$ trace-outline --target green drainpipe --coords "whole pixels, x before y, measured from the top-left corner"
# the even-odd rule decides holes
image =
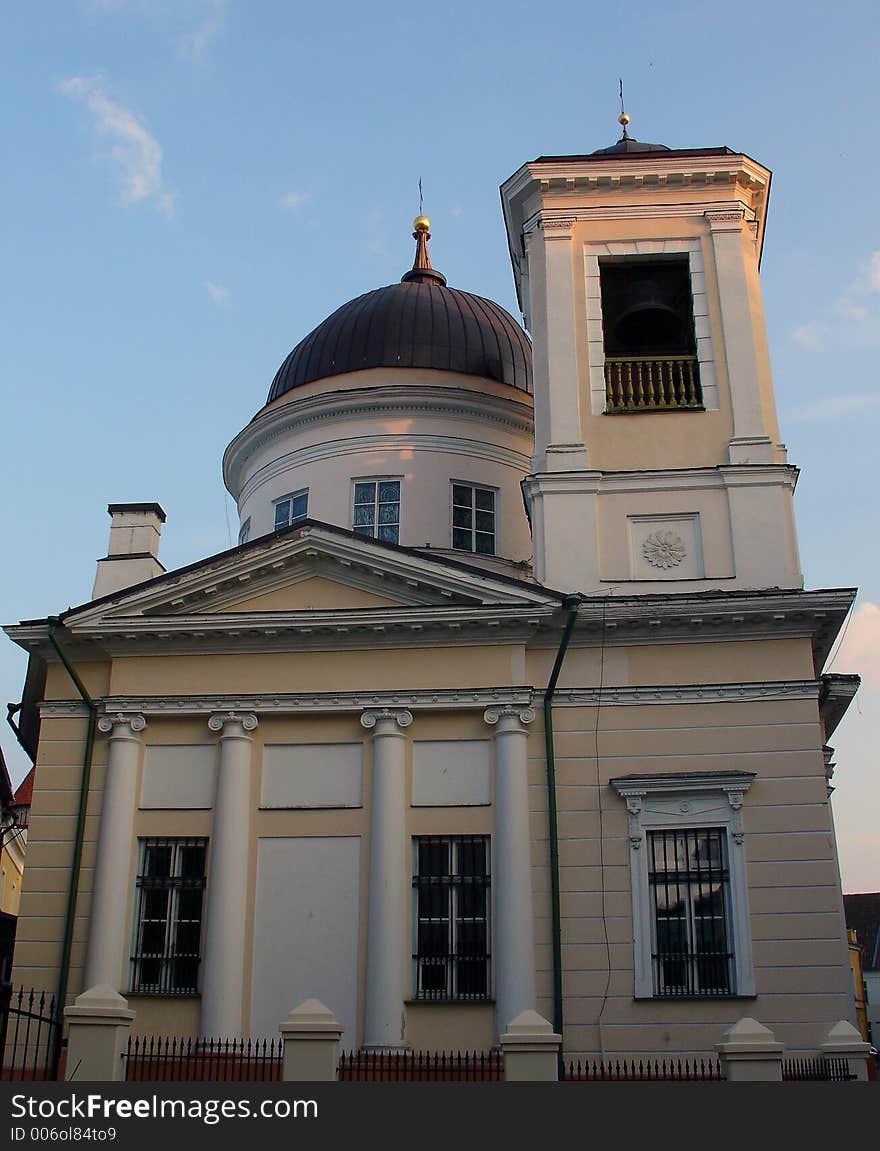
[[[59,617],[49,616],[48,621],[48,638],[89,711],[83,758],[78,812],[73,857],[70,875],[62,950],[56,999],[56,1023],[51,1065],[54,1079],[59,1067],[63,1032],[64,1010],[67,993],[74,928],[76,904],[78,895],[87,807],[97,715],[97,708],[58,642],[55,632],[60,623]]]
[[[563,602],[563,607],[568,613],[556,658],[544,697],[545,754],[547,769],[548,811],[549,825],[551,901],[553,962],[554,1030],[561,1036],[563,1032],[563,1004],[559,860],[554,736],[552,712],[552,700],[576,619],[581,597],[577,595],[568,595]],[[563,1068],[562,1049],[560,1045],[559,1058],[559,1077],[562,1078]]]

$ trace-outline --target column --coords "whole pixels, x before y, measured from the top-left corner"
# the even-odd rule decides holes
[[[137,801],[137,777],[142,733],[146,726],[144,716],[135,714],[114,714],[100,717],[97,725],[100,732],[109,735],[108,760],[98,841],[87,950],[83,982],[85,987],[107,985],[118,991],[126,981],[125,965],[131,928],[129,910],[134,815]]]
[[[244,946],[247,908],[251,802],[250,795],[252,744],[250,735],[258,726],[256,715],[231,712],[211,715],[208,721],[209,730],[220,733],[220,758],[216,792],[207,892],[206,928],[202,988],[201,1032],[204,1037],[227,1039],[243,1035]]]
[[[761,374],[769,372],[769,355],[763,322],[760,298],[752,298],[760,290],[756,275],[749,277],[746,260],[755,258],[753,248],[747,253],[744,231],[745,226],[743,210],[706,212],[713,244],[733,420],[733,436],[729,448],[730,463],[774,463],[774,448],[764,416],[761,391]]]
[[[535,713],[530,707],[488,708],[484,714],[485,723],[495,726],[495,828],[492,885],[495,914],[495,975],[496,1029],[499,1034],[505,1033],[510,1023],[524,1012],[535,1009],[535,953],[527,767],[527,724],[533,720]]]
[[[384,709],[364,712],[359,722],[373,733],[370,857],[368,900],[366,999],[364,1047],[399,1048],[405,1044],[404,1002],[407,997],[407,961],[408,957],[407,906],[411,865],[407,854],[405,792],[405,737],[402,730],[413,722],[410,711]]]

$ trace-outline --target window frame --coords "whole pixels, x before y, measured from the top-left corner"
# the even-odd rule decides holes
[[[197,836],[138,836],[138,871],[135,878],[135,894],[132,918],[132,940],[129,964],[129,993],[157,997],[176,997],[200,994],[201,969],[203,961],[207,878],[208,838]],[[198,914],[198,947],[195,953],[176,953],[175,934],[182,921],[179,912],[181,891],[196,890],[201,892]],[[161,952],[145,951],[143,945],[144,925],[155,918],[146,915],[146,892],[165,889],[170,893],[166,909],[163,946]],[[146,873],[148,849],[168,847],[173,851],[169,876],[151,876]],[[182,848],[201,848],[203,852],[202,876],[189,884],[188,877],[181,873]],[[195,959],[195,979],[182,986],[175,986],[170,975],[178,958]],[[145,960],[159,962],[159,980],[144,981],[143,966]],[[188,922],[196,922],[194,916]]]
[[[438,1002],[449,1003],[485,1003],[493,1001],[492,922],[492,837],[488,834],[441,834],[412,836],[412,920],[411,993],[413,1002],[424,1003]],[[420,874],[419,848],[424,842],[449,845],[450,863],[448,876],[439,875],[437,885],[449,891],[448,912],[445,918],[447,929],[445,953],[441,956],[431,954],[419,947],[420,924],[442,917],[420,915],[419,898],[421,890],[435,885],[423,881],[433,876]],[[477,841],[483,843],[485,867],[480,886],[484,894],[484,913],[478,917],[458,914],[465,885],[461,881],[460,849],[462,844]],[[466,920],[484,924],[484,954],[469,957],[458,953],[460,928]],[[463,959],[479,959],[483,965],[485,990],[477,993],[460,993],[459,988],[460,971],[458,964]],[[425,991],[421,989],[421,972],[425,966],[433,966],[429,960],[445,959],[445,985],[442,991]]]
[[[480,484],[473,481],[452,479],[449,487],[450,545],[453,550],[476,556],[498,557],[499,553],[499,489],[490,485]],[[476,509],[476,492],[490,493],[492,500],[492,552],[479,551],[476,547],[476,515],[478,510],[485,513],[486,509]],[[467,488],[471,494],[470,508],[472,520],[470,529],[455,524],[455,508],[465,506],[455,503],[455,487]],[[468,549],[457,546],[455,542],[456,530],[469,532],[471,537],[471,545]]]
[[[351,518],[351,529],[355,534],[380,542],[400,545],[400,539],[403,520],[403,499],[404,485],[402,476],[388,475],[353,477],[351,481],[351,496],[350,500]],[[396,540],[381,540],[377,533],[380,526],[388,526],[379,524],[379,488],[382,483],[396,483],[398,490],[398,497],[396,501],[383,501],[387,503],[396,502],[398,507],[398,516],[396,524],[397,536]],[[373,508],[374,516],[371,534],[359,529],[368,525],[355,525],[355,508],[360,505],[355,504],[357,485],[372,484],[374,488]]]
[[[309,487],[304,487],[273,501],[273,531],[282,531],[308,518]],[[306,509],[303,515],[292,517],[294,501],[305,496],[306,504]],[[278,508],[285,503],[289,503],[289,510],[286,524],[278,525]]]
[[[742,813],[744,795],[756,776],[748,771],[657,776],[633,776],[609,780],[611,785],[626,805],[631,876],[635,998],[668,1001],[697,999],[755,997],[755,986]],[[732,954],[730,991],[689,996],[658,992],[652,956],[656,931],[649,882],[649,832],[718,828],[725,837],[729,886],[727,901],[729,944]]]

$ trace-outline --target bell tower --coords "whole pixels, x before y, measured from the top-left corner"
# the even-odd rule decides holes
[[[535,453],[523,488],[532,528],[535,576],[552,587],[596,594],[616,587],[627,593],[802,587],[792,499],[798,471],[789,464],[778,432],[759,276],[771,172],[749,157],[725,147],[675,150],[631,139],[622,113],[623,134],[615,145],[586,155],[542,157],[522,167],[500,188],[518,298],[534,345]]]

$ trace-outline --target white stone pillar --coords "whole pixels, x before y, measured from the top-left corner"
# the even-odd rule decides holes
[[[553,1031],[552,1024],[533,1010],[527,1010],[511,1021],[505,1033],[501,1034],[499,1042],[504,1056],[504,1077],[506,1082],[539,1082],[558,1081],[558,1064],[562,1037]]]
[[[706,212],[714,251],[726,361],[733,417],[733,435],[729,448],[730,463],[774,463],[774,447],[765,416],[761,391],[761,377],[769,373],[769,355],[757,274],[750,276],[745,260],[756,260],[753,244],[748,251],[743,210]]]
[[[67,1081],[90,1082],[124,1082],[126,1077],[124,1057],[135,1012],[129,1009],[127,1000],[109,986],[95,986],[76,997],[73,1005],[64,1009],[64,1017],[68,1025],[68,1045],[64,1076]]]
[[[204,1037],[227,1039],[242,1035],[243,1017],[245,923],[247,910],[252,742],[250,735],[258,726],[256,715],[230,712],[211,715],[207,723],[211,731],[220,733],[220,758],[217,782],[207,890],[206,928],[202,986],[201,1032]]]
[[[99,717],[98,730],[109,735],[108,761],[99,831],[87,950],[83,982],[87,988],[104,985],[119,991],[126,983],[125,966],[131,929],[129,910],[134,816],[137,799],[137,777],[142,733],[146,726],[144,716],[136,714],[114,714]]]
[[[488,708],[484,714],[485,723],[495,726],[495,827],[492,884],[495,919],[494,965],[495,971],[496,1030],[499,1036],[513,1019],[535,1008],[535,953],[527,763],[527,725],[534,719],[535,711],[526,707]]]
[[[364,1046],[400,1049],[405,1043],[404,1003],[407,996],[407,905],[411,867],[408,857],[405,827],[405,737],[402,730],[413,722],[409,710],[366,710],[359,719],[363,727],[373,732],[370,856],[368,907],[366,998]]]
[[[342,1028],[331,1011],[319,1000],[309,999],[295,1008],[279,1026],[283,1044],[282,1082],[317,1081],[333,1082],[337,1081],[338,1051]]]

